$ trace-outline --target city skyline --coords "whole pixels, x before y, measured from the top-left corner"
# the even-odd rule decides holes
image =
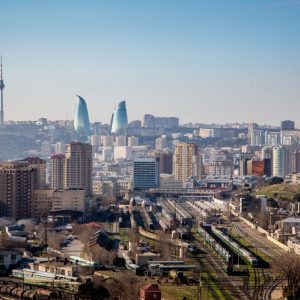
[[[74,95],[79,94],[89,100],[90,120],[109,123],[112,108],[118,99],[127,99],[129,120],[140,119],[146,113],[160,116],[169,115],[180,117],[182,123],[201,123],[252,122],[277,124],[284,119],[293,119],[298,123],[297,112],[300,108],[299,65],[300,41],[299,35],[300,23],[298,16],[300,5],[298,1],[280,1],[253,1],[249,2],[229,1],[217,4],[196,2],[164,1],[159,4],[135,1],[90,2],[68,1],[63,3],[56,1],[41,4],[37,1],[20,2],[16,1],[4,2],[1,7],[0,25],[3,29],[0,50],[4,64],[3,74],[6,85],[4,93],[6,120],[26,120],[44,117],[51,119],[70,119],[74,112],[70,108]],[[244,109],[251,106],[256,109]],[[272,106],[272,112],[267,114]]]

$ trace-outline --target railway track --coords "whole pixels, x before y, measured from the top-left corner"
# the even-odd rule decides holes
[[[280,277],[280,278],[275,279],[265,290],[262,296],[262,299],[265,300],[271,300],[272,293],[276,288],[278,286],[283,282],[285,278],[284,277]]]
[[[203,257],[209,266],[209,272],[217,274],[214,278],[225,299],[233,299],[248,300],[252,299],[247,293],[241,286],[240,283],[241,281],[234,278],[228,275],[222,266],[224,263],[222,259],[218,255],[206,254],[205,253]],[[204,250],[207,253],[212,253],[212,249],[205,244],[197,240],[196,244],[199,248]]]

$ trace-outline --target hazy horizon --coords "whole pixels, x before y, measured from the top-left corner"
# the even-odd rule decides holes
[[[279,125],[281,120],[290,119],[299,124],[300,96],[300,17],[300,1],[295,0],[261,1],[218,1],[214,2],[186,1],[70,1],[23,1],[14,0],[1,2],[0,19],[1,32],[0,53],[3,58],[5,120],[35,120],[41,117],[52,119],[73,119],[76,95],[80,95],[86,100],[91,121],[109,122],[114,106],[121,100],[126,99],[129,121],[140,119],[147,113],[157,116],[178,116],[181,123],[215,123],[256,122],[262,124]]]

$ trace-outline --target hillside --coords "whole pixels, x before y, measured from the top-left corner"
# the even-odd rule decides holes
[[[288,184],[279,184],[275,185],[272,185],[264,187],[260,189],[254,194],[259,195],[265,195],[269,198],[271,198],[285,200],[291,201],[294,197],[296,194],[300,194],[300,185]]]

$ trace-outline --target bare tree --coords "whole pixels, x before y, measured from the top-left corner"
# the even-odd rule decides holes
[[[73,226],[73,234],[78,236],[79,240],[84,244],[87,245],[90,239],[90,237],[93,233],[97,231],[97,229],[93,228],[90,226],[86,224],[76,224],[74,225]]]
[[[48,232],[48,241],[47,239],[48,246],[55,250],[59,250],[60,249],[60,245],[63,241],[64,240],[64,236],[60,233],[52,231],[53,232]]]
[[[104,264],[112,265],[113,263],[113,261],[117,254],[116,251],[108,251],[98,245],[94,245],[94,246],[85,248],[86,252],[86,254],[90,257],[95,261]]]
[[[139,297],[139,291],[142,284],[142,279],[138,277],[132,273],[128,271],[128,272],[116,274],[115,278],[106,282],[104,285],[108,290],[110,295],[109,299],[135,300],[140,298]]]
[[[168,240],[168,236],[165,232],[161,231],[158,233],[159,237],[159,246],[161,255],[163,260],[170,260],[171,254],[170,244],[169,244]]]
[[[131,243],[131,247],[130,251],[131,257],[134,257],[134,259],[137,252],[137,249],[139,241],[139,238],[138,227],[135,227],[130,230],[128,234],[129,236],[129,242]]]
[[[291,297],[288,299],[299,299],[300,297],[300,271],[299,273],[300,267],[300,257],[292,253],[290,253],[286,255],[277,260],[275,267],[282,275],[286,278],[287,284],[286,290],[287,294],[286,296]]]
[[[260,212],[258,215],[258,220],[259,226],[266,230],[268,228],[269,222],[269,214],[266,212]]]

